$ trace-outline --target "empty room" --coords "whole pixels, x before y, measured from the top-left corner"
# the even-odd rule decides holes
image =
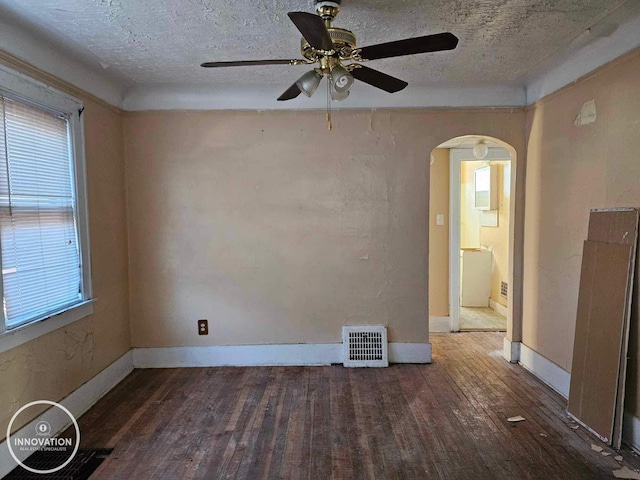
[[[341,0],[187,0],[0,0],[0,289],[4,309],[0,325],[0,479],[587,479],[640,477],[640,272],[636,272],[640,231],[640,3],[635,0]]]

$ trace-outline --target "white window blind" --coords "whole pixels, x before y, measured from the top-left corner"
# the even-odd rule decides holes
[[[10,328],[57,311],[82,299],[82,274],[76,218],[75,186],[68,119],[64,116],[0,95],[2,122],[0,126],[0,243],[2,254],[3,303],[6,327]]]

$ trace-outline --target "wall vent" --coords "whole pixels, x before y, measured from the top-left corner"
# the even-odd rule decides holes
[[[500,288],[500,295],[506,298],[508,297],[508,283],[503,281],[501,281]]]
[[[386,326],[381,325],[379,326],[343,326],[344,367],[388,367],[388,361],[387,334]]]

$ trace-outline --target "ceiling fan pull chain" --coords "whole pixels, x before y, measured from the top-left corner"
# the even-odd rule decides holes
[[[328,79],[327,84],[327,110],[326,117],[328,124],[328,131],[332,131],[331,112],[331,105],[330,88],[332,81],[332,77],[330,73],[329,72],[327,79]]]

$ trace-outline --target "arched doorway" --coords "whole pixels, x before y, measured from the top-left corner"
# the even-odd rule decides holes
[[[522,246],[516,243],[517,226],[515,214],[522,215],[522,206],[517,204],[516,179],[516,152],[512,146],[496,138],[480,135],[466,135],[447,140],[434,149],[431,156],[430,183],[430,231],[429,276],[430,332],[454,332],[462,330],[505,330],[504,357],[510,361],[517,361],[520,355],[517,350],[520,332],[521,276],[513,273],[520,270]],[[480,143],[478,148],[474,157],[474,147]]]

